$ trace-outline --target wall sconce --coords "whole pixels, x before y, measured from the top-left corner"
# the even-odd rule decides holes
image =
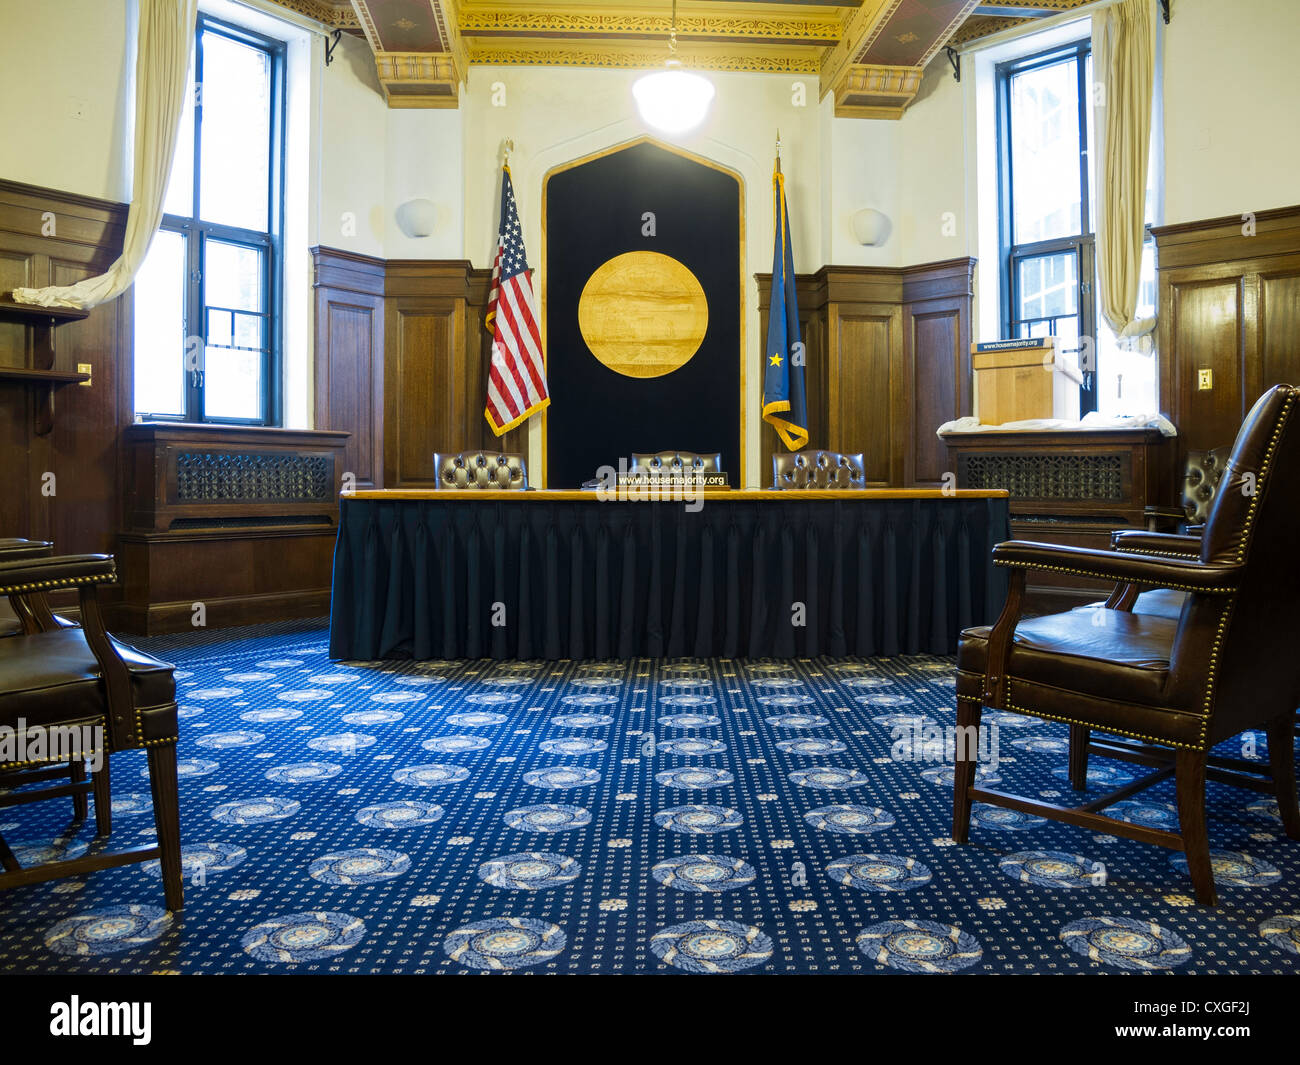
[[[428,199],[418,198],[405,202],[397,208],[395,215],[397,223],[404,235],[411,238],[422,238],[430,236],[436,227],[437,205]]]
[[[891,227],[889,218],[880,211],[870,208],[864,208],[854,213],[850,218],[852,232],[856,240],[864,246],[877,246],[883,244],[888,238]]]

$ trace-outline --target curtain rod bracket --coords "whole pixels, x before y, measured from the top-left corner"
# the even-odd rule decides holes
[[[1172,0],[1160,0],[1160,4],[1164,23],[1168,25],[1171,19],[1171,4]]]
[[[335,29],[325,44],[325,60],[326,66],[330,65],[334,58],[333,54],[338,45],[342,35],[342,29]]]
[[[961,78],[960,61],[960,54],[957,50],[950,46],[945,46],[945,51],[948,59],[952,67],[954,80],[960,82]]]

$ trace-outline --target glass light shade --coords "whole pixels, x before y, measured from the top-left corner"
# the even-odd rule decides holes
[[[633,94],[642,118],[650,126],[667,133],[684,133],[698,126],[704,119],[715,93],[714,85],[705,77],[678,69],[669,69],[641,77],[633,84]]]

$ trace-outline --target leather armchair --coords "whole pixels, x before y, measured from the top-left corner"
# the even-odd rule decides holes
[[[1184,851],[1198,902],[1215,904],[1205,812],[1205,784],[1211,747],[1249,728],[1267,729],[1271,773],[1249,779],[1209,770],[1209,775],[1275,794],[1287,837],[1300,840],[1300,811],[1297,807],[1291,722],[1300,699],[1300,659],[1294,652],[1300,632],[1300,577],[1293,532],[1300,515],[1300,388],[1278,385],[1257,402],[1240,430],[1201,537],[1151,540],[1139,532],[1119,537],[1123,550],[1095,550],[1013,541],[994,548],[994,563],[1009,570],[1011,589],[996,624],[964,630],[958,651],[957,725],[978,727],[984,706],[1114,735],[1112,757],[1127,757],[1121,742],[1142,741],[1127,760],[1158,763],[1156,773],[1073,809],[975,786],[975,745],[959,745],[955,767],[953,839],[967,842],[972,802],[982,802]],[[1108,602],[1043,617],[1022,618],[1027,574],[1033,568],[1063,572],[1116,583]],[[1173,774],[1176,782],[1179,832],[1134,825],[1101,814],[1107,806]],[[1185,592],[1177,619],[1122,608],[1147,588]]]
[[[51,612],[46,595],[42,592],[32,592],[21,595],[0,596],[0,638],[19,635],[25,632],[47,631],[59,627],[71,627],[74,623]],[[49,557],[53,552],[52,542],[17,538],[0,538],[0,561],[18,561]],[[87,778],[85,763],[78,759],[69,759],[66,765],[56,772],[44,767],[27,779],[51,779],[57,776],[65,776],[74,784],[84,783]],[[77,791],[72,794],[74,820],[83,821],[89,814],[88,798],[84,791]]]
[[[433,453],[436,476],[435,487],[439,489],[459,490],[468,489],[501,490],[528,489],[526,463],[523,456],[510,453],[487,451],[468,451],[457,453]]]
[[[843,454],[821,450],[806,450],[792,453],[778,453],[773,455],[773,488],[778,490],[787,489],[858,489],[866,487],[863,454]]]
[[[114,559],[104,555],[81,555],[0,562],[0,596],[22,596],[68,589],[78,591],[82,625],[20,634],[0,640],[0,726],[20,741],[20,754],[36,729],[51,738],[54,730],[74,730],[82,738],[71,757],[75,764],[88,757],[103,758],[93,784],[73,775],[72,782],[28,791],[26,785],[68,777],[68,750],[51,751],[52,738],[38,758],[0,762],[0,788],[24,788],[0,795],[0,808],[69,795],[84,797],[93,788],[96,798],[96,823],[99,836],[111,833],[110,755],[126,749],[145,749],[151,783],[157,843],[118,851],[95,851],[81,857],[24,868],[0,836],[0,889],[156,859],[161,863],[167,906],[175,911],[183,906],[176,754],[177,712],[173,667],[116,642],[106,633],[97,595],[97,587],[116,581]]]
[[[656,453],[632,453],[633,468],[647,469],[657,472],[679,473],[686,470],[692,470],[698,472],[717,472],[721,470],[722,461],[720,453],[706,454],[683,451],[664,451]]]

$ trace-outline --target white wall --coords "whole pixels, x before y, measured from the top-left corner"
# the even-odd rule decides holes
[[[967,187],[966,175],[974,160],[973,133],[967,129],[962,86],[953,76],[950,64],[942,55],[928,67],[917,96],[899,123],[900,265],[912,265],[977,254],[977,227],[975,203]]]
[[[464,116],[460,110],[393,109],[389,111],[386,132],[385,202],[385,258],[459,259],[465,256],[464,208],[463,199],[464,183],[462,145]],[[409,238],[397,224],[396,213],[399,207],[412,199],[427,199],[436,205],[435,229],[428,237]]]
[[[38,4],[23,0],[0,0],[0,178],[121,202],[130,198],[130,165],[128,135],[133,107],[128,91],[127,76],[134,57],[134,25],[128,42],[128,6],[126,0],[67,0]]]
[[[385,241],[388,225],[386,207],[387,131],[389,112],[376,77],[373,56],[365,42],[345,34],[335,49],[332,65],[318,64],[316,71],[321,87],[319,114],[319,189],[313,243],[377,257],[385,256]]]
[[[901,258],[899,145],[901,129],[897,122],[834,117],[834,100],[830,94],[821,103],[822,147],[822,246],[828,253],[814,268],[826,263],[854,266],[897,266]],[[889,221],[878,244],[862,246],[853,236],[852,215],[867,207],[883,213]]]
[[[1252,212],[1300,203],[1300,122],[1296,110],[1300,100],[1300,3],[1295,0],[1177,0],[1166,34],[1164,87],[1165,107],[1165,223],[1174,223]]]

